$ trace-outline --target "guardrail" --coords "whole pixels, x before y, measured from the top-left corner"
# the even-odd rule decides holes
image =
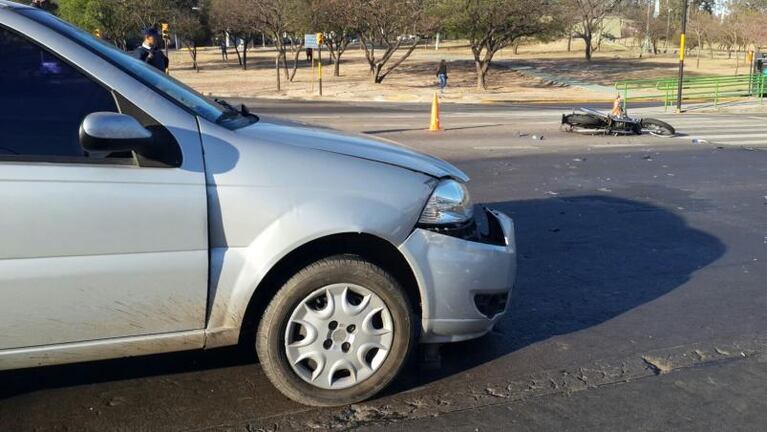
[[[712,101],[716,107],[723,99],[730,99],[746,97],[756,97],[762,105],[764,101],[766,75],[735,75],[733,76],[716,76],[694,77],[685,78],[682,83],[682,89],[683,101]],[[658,79],[624,80],[616,83],[615,87],[623,96],[624,110],[630,101],[642,100],[651,101],[662,101],[666,110],[676,102],[679,82],[678,78],[662,78]]]

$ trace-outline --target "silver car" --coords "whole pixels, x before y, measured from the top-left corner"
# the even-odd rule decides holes
[[[398,374],[415,345],[461,341],[485,335],[505,312],[516,271],[513,221],[499,212],[472,205],[466,188],[467,176],[448,163],[389,143],[322,130],[264,121],[244,108],[208,99],[107,44],[45,12],[0,0],[0,337],[0,370],[252,343],[269,378],[286,396],[308,405],[338,405],[366,399],[380,391]]]

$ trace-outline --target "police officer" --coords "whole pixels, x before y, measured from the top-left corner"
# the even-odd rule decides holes
[[[155,28],[150,27],[143,31],[144,37],[144,43],[133,51],[133,56],[138,59],[154,67],[163,72],[167,70],[169,64],[169,60],[163,53],[159,46],[160,35]]]

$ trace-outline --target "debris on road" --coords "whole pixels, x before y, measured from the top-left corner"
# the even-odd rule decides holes
[[[730,356],[731,354],[730,352],[723,350],[717,347],[714,348],[714,349],[718,354],[726,356]]]
[[[643,356],[642,358],[645,362],[655,373],[657,375],[669,373],[673,368],[672,363],[668,361],[661,358],[650,356]]]
[[[487,387],[485,390],[486,394],[487,394],[494,397],[501,398],[508,398],[509,396],[510,395],[499,392],[498,391],[491,387]]]

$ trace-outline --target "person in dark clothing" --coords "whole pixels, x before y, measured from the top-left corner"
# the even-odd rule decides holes
[[[144,31],[144,43],[133,51],[133,56],[138,59],[154,67],[163,72],[167,71],[169,64],[168,58],[164,55],[159,47],[160,36],[157,30],[153,28],[149,28]]]
[[[49,12],[56,12],[58,8],[58,5],[48,0],[33,0],[32,2],[32,6]]]
[[[441,92],[444,93],[444,90],[447,85],[447,67],[445,59],[441,60],[441,61],[436,75],[438,79],[438,85]]]
[[[228,61],[228,57],[227,42],[226,37],[219,40],[219,45],[221,52],[223,62],[224,61]]]

